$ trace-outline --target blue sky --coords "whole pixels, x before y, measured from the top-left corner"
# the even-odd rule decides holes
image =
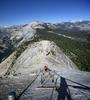
[[[72,20],[79,20],[81,19],[86,20],[90,20],[90,0],[0,0],[0,26],[6,25],[10,25],[19,24],[29,23],[36,20],[40,21],[55,22],[65,21]]]

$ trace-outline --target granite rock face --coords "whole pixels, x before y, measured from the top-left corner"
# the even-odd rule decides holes
[[[16,50],[9,55],[0,65],[0,99],[7,100],[7,98],[8,92],[15,91],[16,91],[17,96],[22,92],[25,87],[33,81],[35,77],[39,72],[40,71],[44,69],[44,66],[46,66],[53,71],[54,71],[55,80],[57,79],[57,82],[56,87],[52,88],[37,88],[41,86],[41,75],[40,73],[38,77],[34,82],[21,97],[20,100],[51,100],[51,94],[53,94],[52,96],[52,100],[90,100],[90,72],[80,71],[74,63],[70,60],[68,56],[65,55],[62,51],[53,41],[44,40],[40,40],[37,42],[33,42],[27,45],[27,47],[17,58],[16,55],[17,51]],[[47,26],[52,29],[57,29],[55,28],[60,27],[64,24],[66,28],[67,29],[71,29],[76,26],[79,25],[80,29],[80,31],[82,27],[78,24],[82,24],[81,22],[75,23],[74,23],[76,25],[72,26],[74,24],[73,23],[68,23],[54,24],[37,22],[33,22],[31,25],[29,24],[17,26],[15,26],[8,28],[4,29],[7,33],[11,33],[8,35],[11,37],[9,37],[11,41],[14,40],[16,47],[17,48],[24,42],[32,40],[36,33],[36,29],[39,28],[39,29],[43,29]],[[55,81],[54,82],[53,84],[52,80],[51,75],[50,77],[46,72],[47,75],[45,79],[46,84],[44,84],[48,86],[45,87],[51,86],[51,87],[55,86]],[[89,29],[84,22],[85,29],[87,30],[86,27]],[[90,22],[88,22],[88,26],[90,26]],[[5,74],[9,72],[9,74],[7,75]],[[57,75],[55,73],[56,71]]]
[[[45,40],[41,40],[43,41],[32,43],[34,44],[28,45],[28,47],[18,58],[13,66],[12,72],[10,73],[17,74],[19,73],[24,74],[29,74],[30,72],[34,72],[40,69],[43,69],[46,64],[48,67],[49,68],[57,70],[78,70],[78,69],[74,63],[66,56],[54,42],[52,42]]]

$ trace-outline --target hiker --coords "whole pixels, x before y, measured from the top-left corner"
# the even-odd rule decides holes
[[[45,64],[44,69],[46,73],[48,70],[48,68]]]

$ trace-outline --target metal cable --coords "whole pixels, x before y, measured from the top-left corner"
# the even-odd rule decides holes
[[[37,76],[36,74],[36,76],[32,82],[31,81],[29,85],[27,85],[27,86],[19,95],[17,99],[17,100],[21,99],[20,98],[25,92],[34,82],[40,74],[42,72],[41,70]],[[83,87],[85,87],[85,89],[90,90],[90,87],[87,86],[77,82],[73,81],[69,79],[65,78],[66,80],[71,81],[71,82],[79,85]],[[61,75],[57,74],[57,72],[50,69],[47,70],[50,72],[52,72],[60,78],[62,77]],[[50,98],[50,100],[52,100],[53,92],[54,92],[54,88],[53,86],[52,92]],[[47,83],[47,82],[50,78],[49,76],[49,78],[42,86]],[[55,86],[56,87],[57,80],[56,79]],[[63,77],[63,78],[64,78],[65,77]]]
[[[39,72],[38,76],[37,74],[33,81],[29,83],[25,89],[21,92],[17,98],[17,100],[21,99],[20,98],[25,92],[34,82],[37,78],[39,76],[40,72]]]

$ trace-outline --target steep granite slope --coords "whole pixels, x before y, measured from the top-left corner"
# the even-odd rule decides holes
[[[10,32],[11,36],[9,37],[11,41],[12,40],[16,47],[14,52],[0,64],[0,99],[7,100],[7,96],[9,92],[14,91],[16,91],[17,96],[19,96],[22,91],[29,85],[27,84],[31,84],[33,80],[37,75],[40,71],[44,70],[45,65],[49,68],[49,72],[45,73],[47,75],[44,82],[48,84],[44,84],[49,88],[42,88],[41,85],[41,78],[42,74],[39,74],[39,76],[29,88],[22,95],[20,100],[29,100],[33,98],[33,100],[50,100],[51,96],[52,96],[52,100],[58,100],[62,97],[62,100],[90,100],[90,72],[80,71],[79,70],[76,65],[72,62],[68,56],[66,56],[62,50],[64,51],[61,47],[65,46],[64,50],[66,47],[70,47],[70,45],[71,44],[67,45],[68,40],[70,44],[69,38],[65,37],[61,37],[53,32],[50,33],[50,29],[55,28],[58,26],[59,28],[63,25],[62,24],[58,24],[56,25],[48,23],[34,22],[33,21],[32,25],[26,24],[27,25],[14,26],[6,29],[9,34]],[[66,23],[66,29],[68,29],[69,25],[72,26],[70,23]],[[54,74],[55,78],[54,82],[52,81],[52,77]],[[72,53],[76,58],[76,55],[70,51],[70,53]],[[75,23],[76,25],[82,23]],[[78,42],[73,43],[77,45]],[[80,51],[79,49],[75,48],[75,50],[79,50]],[[74,46],[72,42],[73,48]],[[56,81],[57,79],[57,83],[56,85]],[[87,51],[89,52],[88,48]],[[58,40],[62,39],[61,40],[61,41]],[[53,73],[51,71],[52,69]],[[49,84],[50,87],[48,87]],[[64,40],[65,42],[62,41]],[[68,50],[70,49],[65,49]]]
[[[41,69],[46,65],[50,68],[58,70],[66,70],[66,69],[70,70],[75,69],[73,70],[77,69],[76,65],[58,48],[60,47],[57,47],[55,43],[45,40],[41,40],[43,41],[32,43],[34,44],[29,45],[27,49],[20,55],[13,66],[12,71],[12,73],[17,74],[29,74],[30,72],[34,72],[40,69],[41,67]]]

